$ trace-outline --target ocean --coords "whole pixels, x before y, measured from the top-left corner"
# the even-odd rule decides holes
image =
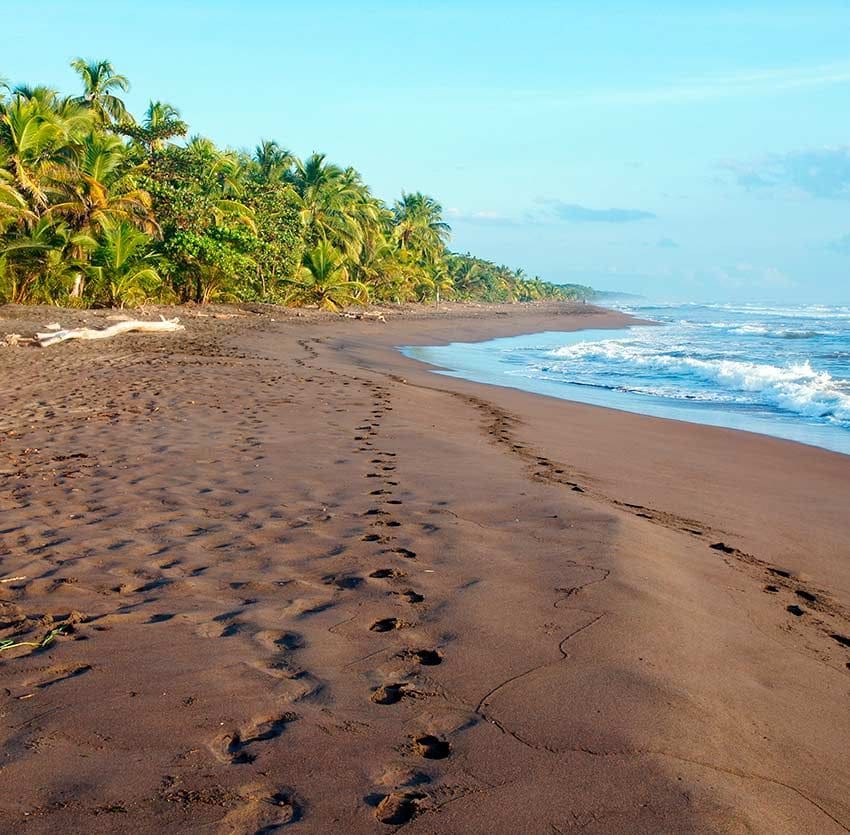
[[[440,367],[439,373],[637,413],[751,431],[810,444],[850,455],[850,306],[742,304],[640,304],[618,308],[640,318],[654,320],[658,326],[637,326],[622,330],[590,330],[573,333],[545,332],[475,343],[457,343],[436,347],[411,347],[403,349],[408,356]]]

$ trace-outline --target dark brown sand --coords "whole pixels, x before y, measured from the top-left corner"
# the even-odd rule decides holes
[[[623,323],[615,313],[546,307],[448,309],[438,316],[408,311],[386,323],[228,310],[183,311],[186,333],[39,349],[0,348],[0,636],[35,641],[62,624],[64,633],[45,649],[21,648],[0,652],[0,831],[31,833],[374,833],[401,827],[405,833],[841,833],[850,825],[850,458],[761,436],[630,415],[437,376],[394,350],[397,345]],[[1,330],[27,334],[50,321],[74,324],[106,315],[4,308]]]

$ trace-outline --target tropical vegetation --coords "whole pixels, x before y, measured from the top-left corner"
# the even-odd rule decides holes
[[[450,230],[439,202],[420,192],[404,193],[390,207],[373,195],[355,168],[338,166],[316,152],[302,161],[275,141],[262,141],[252,153],[222,149],[206,138],[192,135],[174,105],[153,100],[139,121],[130,114],[121,97],[130,84],[108,61],[74,60],[71,65],[79,76],[82,92],[68,96],[43,86],[11,86],[0,79],[0,302],[39,303],[84,306],[136,305],[145,302],[265,301],[293,305],[312,305],[331,310],[364,303],[438,302],[445,299],[517,302],[587,296],[590,288],[555,285],[482,259],[449,251]]]

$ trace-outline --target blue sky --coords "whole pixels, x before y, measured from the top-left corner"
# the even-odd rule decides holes
[[[574,281],[674,300],[850,300],[850,2],[532,2],[258,2],[38,2],[5,1],[0,73],[13,81],[76,87],[67,61],[76,56],[110,59],[134,84],[127,101],[138,114],[152,97],[176,104],[195,132],[232,147],[251,148],[261,138],[274,138],[301,156],[320,149],[336,162],[357,166],[379,196],[391,201],[402,189],[427,191],[442,202],[454,230],[453,245],[554,281]]]

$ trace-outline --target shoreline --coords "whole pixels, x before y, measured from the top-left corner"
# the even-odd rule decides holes
[[[610,404],[591,402],[544,391],[536,391],[531,388],[488,380],[478,379],[452,367],[404,353],[405,349],[420,347],[416,345],[399,347],[398,351],[407,358],[428,367],[432,373],[439,374],[489,387],[501,388],[518,391],[535,396],[547,398],[562,402],[583,405],[588,407],[668,421],[712,428],[764,438],[768,438],[795,445],[819,450],[850,458],[850,448],[846,451],[812,441],[803,440],[769,431],[771,423],[768,419],[763,419],[766,426],[764,430],[727,425],[721,422],[722,417],[714,421],[709,421],[704,418],[686,417],[687,411],[682,408],[683,416],[662,413],[663,409],[659,408],[659,413]],[[467,342],[461,340],[458,344],[476,344],[475,340]],[[652,326],[651,323],[638,323],[642,326]],[[520,336],[525,334],[511,334],[511,336]],[[808,425],[800,423],[802,429]],[[490,341],[490,338],[476,341]],[[630,323],[624,327],[635,326]]]
[[[182,312],[189,327],[183,334],[0,352],[5,378],[21,382],[19,399],[3,403],[2,578],[23,577],[0,585],[1,638],[67,624],[70,630],[45,649],[0,654],[8,732],[0,749],[7,796],[0,803],[0,827],[44,832],[253,832],[290,823],[307,831],[446,833],[584,832],[845,832],[850,826],[846,709],[850,640],[850,522],[846,513],[850,469],[840,453],[744,432],[655,418],[444,376],[396,350],[402,344],[434,344],[630,320],[620,314],[573,310],[398,316],[385,322],[241,313],[225,307]],[[112,314],[51,310],[12,321],[94,320]]]
[[[682,415],[665,413],[665,409],[659,406],[656,413],[614,404],[577,399],[521,386],[467,376],[465,372],[439,363],[405,354],[407,358],[427,366],[435,373],[444,372],[453,377],[482,385],[511,389],[530,394],[617,412],[743,433],[825,451],[844,456],[850,456],[850,447],[846,451],[811,440],[806,440],[786,434],[776,434],[775,427],[769,418],[759,419],[765,423],[765,429],[757,429],[759,421],[754,424],[755,428],[743,426],[727,425],[723,420],[730,420],[721,409],[717,409],[720,417],[708,420],[694,412],[692,417],[688,417],[689,411],[680,407]],[[474,344],[500,338],[529,335],[546,332],[511,329],[504,331],[498,330],[487,335],[477,334],[474,338],[450,340],[446,337],[436,339],[434,343],[427,345],[420,341],[396,347],[403,354],[406,348],[429,347],[442,347],[454,342],[462,344]],[[614,317],[608,324],[565,328],[562,332],[572,332],[590,330],[608,330],[621,328],[661,326],[662,323],[637,318],[629,314],[622,314],[618,311],[602,309]],[[805,434],[809,425],[801,422],[799,426],[800,434]]]

